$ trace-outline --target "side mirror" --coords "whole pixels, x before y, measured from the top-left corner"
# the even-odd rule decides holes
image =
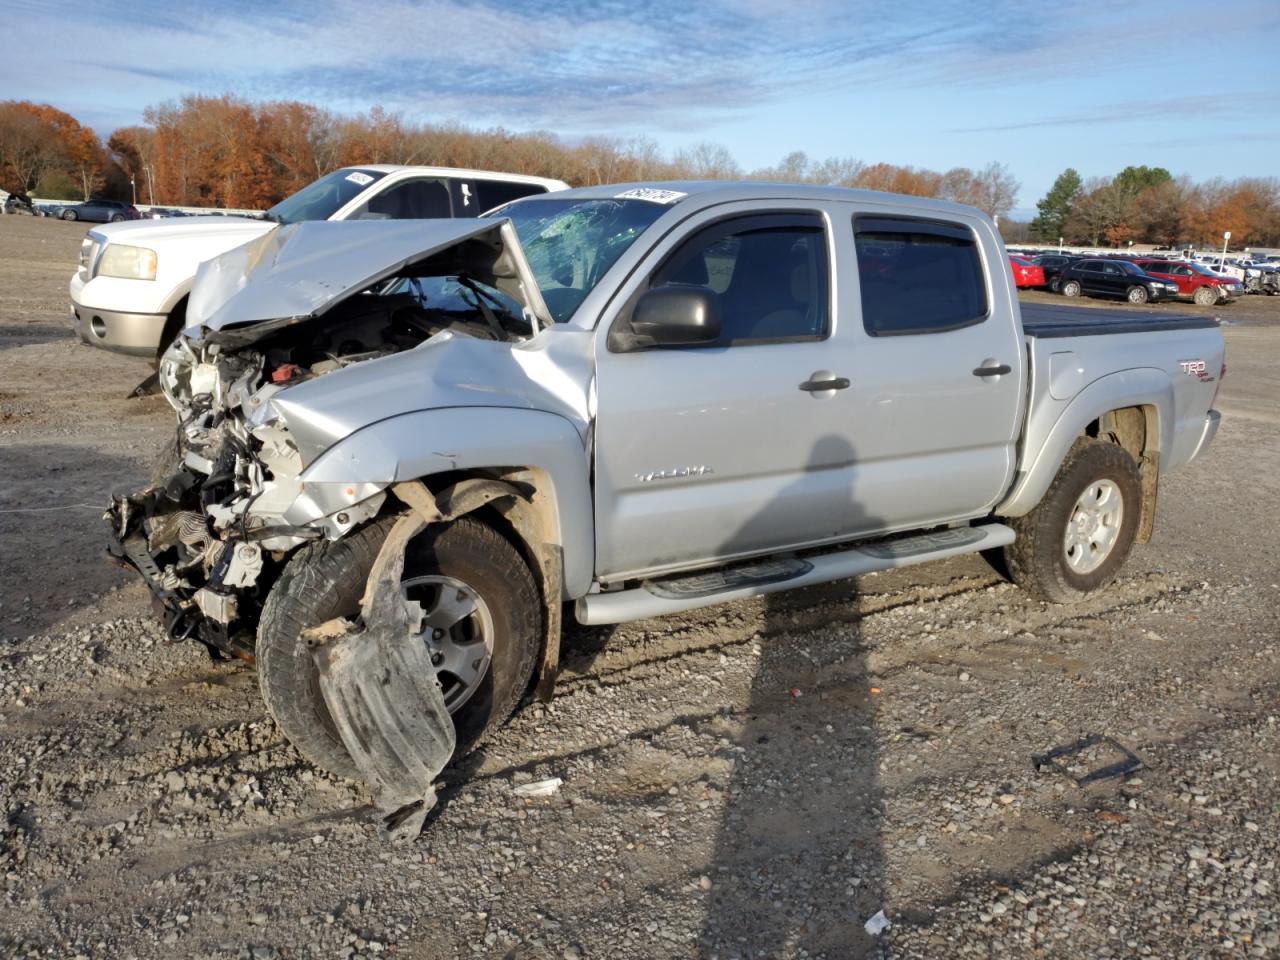
[[[637,301],[633,310],[628,330],[620,330],[610,336],[610,347],[619,353],[655,347],[712,343],[720,337],[722,326],[719,296],[708,287],[695,285],[669,285],[646,291]]]

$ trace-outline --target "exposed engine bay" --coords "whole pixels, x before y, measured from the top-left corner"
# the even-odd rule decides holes
[[[374,361],[456,336],[503,341],[525,340],[538,327],[526,309],[504,289],[501,253],[474,238],[448,250],[410,264],[361,291],[334,297],[318,315],[282,318],[216,331],[187,331],[166,353],[159,370],[160,386],[178,414],[173,470],[139,492],[114,495],[108,514],[111,553],[143,574],[171,638],[201,640],[213,655],[253,656],[256,622],[271,585],[295,548],[315,539],[337,539],[378,514],[387,497],[381,485],[353,483],[337,492],[311,490],[301,481],[304,459],[284,417],[270,400],[296,386],[354,365]]]

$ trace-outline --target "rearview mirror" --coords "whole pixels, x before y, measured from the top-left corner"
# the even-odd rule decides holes
[[[634,307],[628,330],[620,330],[610,338],[610,347],[619,353],[653,347],[712,343],[719,338],[721,331],[721,314],[719,296],[708,287],[695,285],[670,285],[652,289],[641,295]]]

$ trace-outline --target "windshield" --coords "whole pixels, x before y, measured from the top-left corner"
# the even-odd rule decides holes
[[[1190,262],[1192,263],[1185,264],[1198,274],[1212,277],[1216,276],[1215,272],[1199,262]]]
[[[550,314],[557,323],[566,322],[607,271],[645,229],[666,211],[667,206],[643,200],[589,199],[524,199],[490,212],[485,216],[511,219]]]
[[[385,176],[383,172],[362,169],[344,168],[328,174],[272,207],[265,213],[264,218],[285,224],[307,221],[327,220],[338,210],[375,182]]]
[[[1121,270],[1132,275],[1145,275],[1145,271],[1134,263],[1123,261],[1115,261]]]

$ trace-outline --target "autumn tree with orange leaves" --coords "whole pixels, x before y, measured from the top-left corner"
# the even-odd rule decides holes
[[[578,185],[644,180],[741,178],[837,185],[947,199],[976,206],[995,217],[1008,218],[1019,187],[1008,166],[996,162],[976,170],[960,166],[944,171],[841,157],[814,160],[801,151],[788,152],[776,166],[745,172],[726,148],[716,143],[695,143],[666,158],[650,138],[590,137],[568,144],[546,131],[475,130],[459,123],[418,124],[376,107],[366,113],[346,115],[296,101],[254,103],[232,95],[188,97],[147,108],[145,124],[120,128],[109,136],[105,152],[94,133],[52,106],[21,101],[0,101],[0,187],[27,191],[56,187],[62,196],[89,196],[105,186],[129,200],[131,179],[139,202],[155,204],[264,209],[338,167],[373,163],[412,164],[496,170],[553,177]],[[1195,183],[1157,167],[1128,167],[1112,178],[1093,178],[1070,196],[1061,232],[1074,242],[1125,246],[1128,242],[1212,245],[1228,229],[1237,245],[1280,245],[1280,180],[1253,178]]]
[[[96,135],[68,114],[49,105],[22,101],[2,101],[0,105],[0,187],[25,193],[35,192],[46,179],[60,177],[76,186],[84,200],[102,185],[106,155]]]

